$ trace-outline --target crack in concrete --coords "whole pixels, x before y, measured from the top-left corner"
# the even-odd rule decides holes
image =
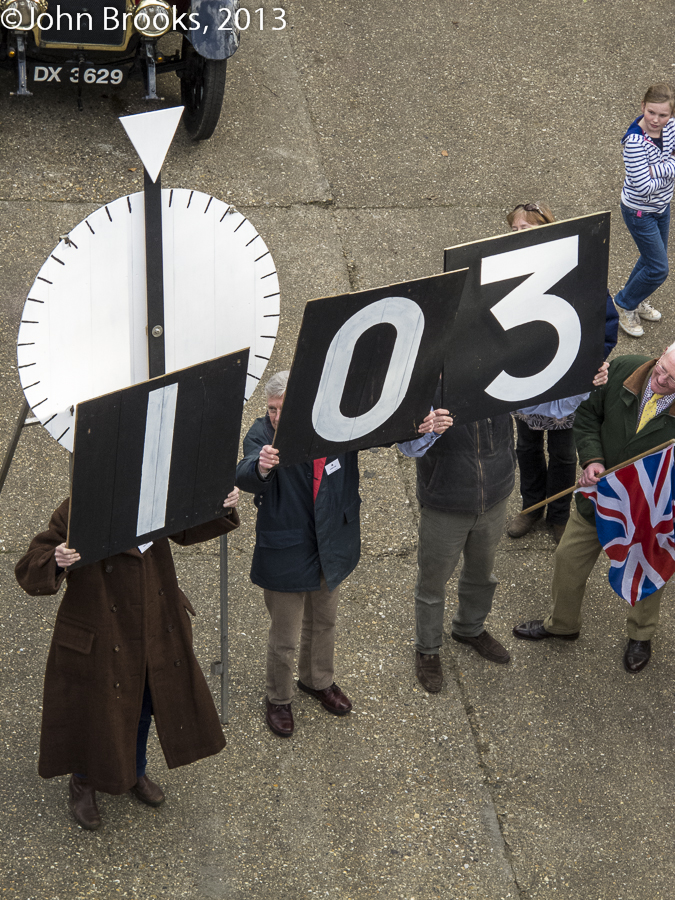
[[[493,848],[503,861],[501,869],[505,878],[520,900],[526,900],[529,892],[519,885],[513,866],[514,855],[503,832],[503,824],[498,811],[496,799],[492,784],[493,780],[492,768],[484,757],[488,747],[481,739],[480,726],[475,715],[475,709],[471,703],[461,676],[459,665],[455,658],[450,654],[449,664],[472,735],[479,767],[485,787],[491,802],[480,810],[487,833],[491,836]],[[406,457],[398,451],[397,460],[399,471],[416,525],[420,519],[416,496],[416,485],[411,476],[413,471]]]
[[[286,35],[291,63],[299,93],[301,97],[310,130],[313,138],[314,150],[318,164],[318,169],[325,182],[327,195],[325,199],[309,201],[300,205],[318,206],[322,208],[330,208],[334,203],[334,194],[333,187],[327,175],[325,162],[321,152],[320,131],[314,118],[307,96],[301,73],[296,61],[296,56],[292,32],[290,30]],[[339,238],[341,246],[343,241]]]
[[[469,205],[449,204],[440,203],[423,205],[401,203],[389,205],[377,205],[363,206],[341,203],[332,196],[332,187],[326,177],[330,195],[324,199],[298,200],[286,202],[268,200],[262,203],[251,202],[244,198],[239,201],[235,198],[222,201],[242,210],[290,209],[297,207],[329,209],[335,212],[343,211],[358,211],[364,213],[385,211],[446,209],[451,210],[487,210],[503,212],[502,207],[473,207]],[[66,205],[98,208],[127,194],[122,193],[114,196],[95,198],[79,198],[51,200],[37,199],[33,197],[0,197],[0,203],[32,203],[38,205]]]
[[[358,289],[358,277],[357,268],[355,262],[348,257],[342,232],[338,218],[335,214],[336,212],[335,202],[331,200],[331,215],[344,261],[349,284],[350,292],[356,292]],[[332,185],[331,187],[331,195],[332,193]],[[330,208],[326,206],[322,208]]]
[[[529,891],[519,885],[513,866],[514,854],[504,834],[502,819],[499,814],[493,786],[493,770],[484,757],[487,747],[480,735],[480,727],[475,715],[475,709],[468,696],[457,660],[451,655],[443,661],[447,665],[448,661],[472,735],[483,782],[490,799],[490,805],[482,808],[481,815],[493,841],[493,846],[503,859],[502,871],[520,900],[527,900]]]

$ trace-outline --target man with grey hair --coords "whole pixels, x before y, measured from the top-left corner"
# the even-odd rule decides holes
[[[615,358],[610,365],[607,383],[579,406],[574,423],[574,437],[583,473],[579,481],[581,488],[596,485],[607,468],[614,467],[675,437],[675,350],[670,346],[658,360],[632,354]],[[596,530],[594,507],[590,500],[577,493],[576,504],[556,553],[552,590],[553,607],[546,618],[524,622],[514,627],[513,632],[517,638],[535,641],[553,638],[576,640],[580,635],[582,605],[587,581],[602,549]],[[651,657],[651,640],[658,624],[661,598],[665,588],[661,588],[629,608],[627,619],[628,640],[623,657],[624,669],[631,674],[644,670]]]
[[[353,571],[360,558],[359,477],[356,451],[281,468],[279,464],[279,451],[272,446],[284,399],[289,371],[277,372],[266,384],[267,414],[256,420],[244,439],[244,457],[237,466],[236,485],[253,494],[257,509],[256,540],[251,571],[251,581],[264,589],[264,598],[271,620],[267,651],[267,675],[266,722],[273,732],[285,738],[295,730],[292,712],[294,660],[299,639],[298,688],[320,701],[325,709],[338,716],[349,712],[353,704],[334,681],[334,648],[340,583]]]

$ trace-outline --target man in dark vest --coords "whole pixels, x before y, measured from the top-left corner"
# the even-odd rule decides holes
[[[296,648],[299,640],[298,687],[318,700],[331,714],[344,715],[353,708],[350,700],[334,682],[334,653],[339,585],[355,568],[360,558],[359,475],[356,451],[283,468],[279,467],[279,452],[272,445],[285,395],[289,372],[276,373],[266,384],[267,414],[255,421],[244,440],[244,457],[237,466],[236,485],[253,494],[257,512],[255,547],[250,578],[263,589],[265,602],[271,619],[267,651],[266,723],[275,734],[286,738],[294,732],[294,722],[291,707],[294,690],[293,677]]]
[[[498,663],[509,663],[509,653],[484,627],[498,582],[492,571],[498,543],[504,528],[508,499],[515,482],[515,453],[511,416],[502,415],[464,425],[453,426],[447,410],[436,408],[429,419],[430,431],[422,437],[398,446],[405,455],[417,457],[417,497],[420,507],[418,547],[418,573],[415,590],[416,636],[416,676],[426,691],[433,693],[441,691],[443,680],[440,652],[442,643],[446,585],[463,553],[464,559],[458,586],[458,607],[452,621],[452,639],[470,646],[486,659]],[[440,405],[440,387],[434,402]]]

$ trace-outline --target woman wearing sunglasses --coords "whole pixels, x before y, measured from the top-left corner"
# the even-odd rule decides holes
[[[589,394],[584,394],[538,405],[516,411],[517,442],[516,451],[518,462],[523,510],[571,486],[576,478],[576,452],[572,429],[576,408]],[[518,204],[506,219],[512,231],[521,231],[555,222],[551,211],[544,203]],[[562,537],[569,517],[572,494],[549,503],[547,509],[547,520],[557,545]],[[507,532],[511,538],[519,538],[529,533],[543,516],[545,510],[541,508],[527,515],[521,513],[510,522]],[[618,319],[611,297],[608,292],[606,310],[605,359],[617,343]],[[593,383],[597,386],[606,383],[608,363],[603,363]],[[547,437],[548,465],[544,449],[544,433]]]
[[[621,208],[623,219],[637,246],[640,255],[625,286],[617,294],[614,301],[619,313],[619,324],[626,333],[634,337],[641,337],[644,333],[641,321],[659,321],[662,315],[646,301],[665,280],[668,274],[668,259],[667,250],[670,216],[670,204],[675,183],[675,122],[672,117],[675,106],[675,93],[670,85],[660,83],[651,86],[647,91],[641,105],[642,112],[629,127],[622,139],[624,161],[626,173],[621,196]]]

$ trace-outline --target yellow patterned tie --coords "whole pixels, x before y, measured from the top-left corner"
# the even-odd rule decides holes
[[[657,412],[657,403],[664,395],[654,393],[645,405],[638,425],[637,432],[638,432],[653,418],[654,418]]]

